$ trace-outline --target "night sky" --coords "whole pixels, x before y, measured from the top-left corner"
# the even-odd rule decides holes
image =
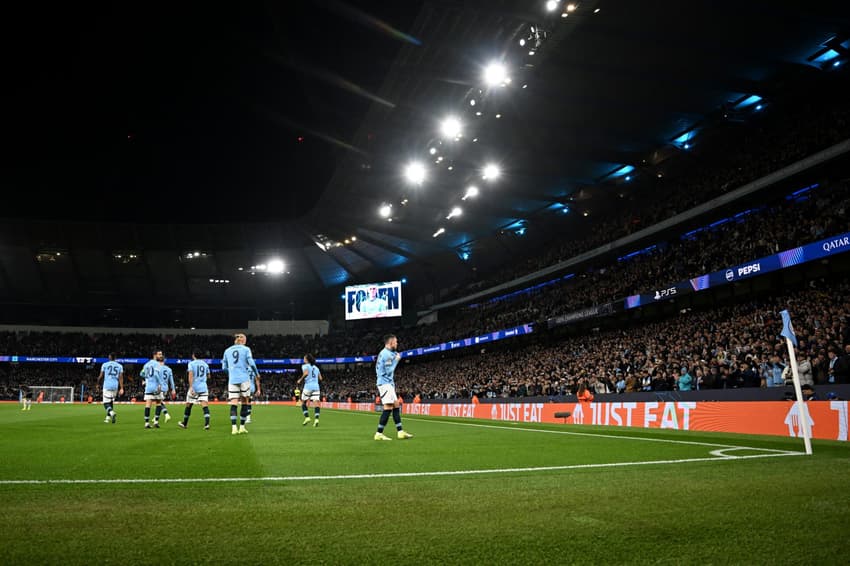
[[[4,15],[10,45],[4,82],[6,156],[2,179],[6,198],[5,217],[21,217],[156,222],[205,222],[291,219],[310,210],[325,187],[343,150],[313,135],[317,132],[348,143],[368,110],[369,101],[315,78],[319,74],[343,79],[376,92],[402,42],[343,16],[331,3],[299,1],[274,3],[194,4],[123,3],[107,8],[76,5],[46,14],[40,7]],[[418,2],[347,2],[402,31],[410,26],[419,9]]]

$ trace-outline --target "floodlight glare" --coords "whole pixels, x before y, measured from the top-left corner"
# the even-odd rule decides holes
[[[451,139],[461,136],[462,130],[461,122],[455,116],[450,116],[443,120],[441,127],[441,131],[444,136]]]
[[[558,2],[555,0],[548,0],[546,3],[546,7],[547,11],[552,12],[556,10],[558,6]]]
[[[568,12],[572,12],[576,10],[577,6],[575,3],[571,3],[567,5],[567,10]]]
[[[482,171],[482,177],[487,180],[490,181],[497,179],[500,175],[500,170],[498,166],[494,164],[487,164]]]
[[[414,184],[420,184],[424,181],[426,174],[425,166],[420,162],[412,162],[406,166],[404,173],[408,181]]]
[[[273,274],[279,274],[283,273],[285,269],[285,265],[283,261],[279,259],[273,259],[268,262],[267,267],[267,272]]]
[[[379,209],[379,215],[384,218],[388,218],[391,214],[392,209],[391,205],[387,204],[383,204]]]
[[[445,232],[445,229],[441,227],[431,236],[434,238],[435,238],[441,235]]]
[[[499,86],[504,84],[507,77],[507,71],[504,65],[500,63],[495,62],[490,64],[485,68],[484,75],[484,81],[489,86]]]
[[[469,198],[473,198],[479,195],[479,189],[475,186],[469,186],[466,190],[465,194],[462,198],[462,200],[466,200]]]
[[[446,219],[450,219],[456,217],[461,216],[463,212],[461,208],[456,206],[457,207],[454,207],[446,218]]]

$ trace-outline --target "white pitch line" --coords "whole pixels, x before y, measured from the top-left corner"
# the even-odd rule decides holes
[[[381,479],[401,478],[499,474],[556,471],[653,465],[668,465],[700,462],[723,461],[805,455],[801,451],[791,453],[778,453],[738,456],[727,456],[664,460],[624,462],[580,464],[556,466],[444,471],[420,472],[405,472],[373,474],[291,476],[242,477],[226,478],[166,478],[88,479],[22,480],[0,480],[0,486],[7,485],[128,484],[165,484],[210,483],[263,482],[287,482],[333,480]]]
[[[713,447],[722,448],[747,449],[791,455],[803,454],[801,452],[776,449],[714,443],[645,437],[597,433],[556,430],[481,424],[452,421],[442,419],[451,417],[421,417],[406,416],[405,420],[421,421],[441,424],[472,427],[515,431],[534,432],[563,435],[644,441]],[[348,411],[337,409],[329,409],[335,411],[371,416],[371,414],[357,411]]]

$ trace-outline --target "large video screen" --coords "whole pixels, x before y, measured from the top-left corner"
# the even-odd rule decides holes
[[[346,320],[354,320],[391,317],[398,317],[402,315],[401,281],[375,283],[345,287]]]

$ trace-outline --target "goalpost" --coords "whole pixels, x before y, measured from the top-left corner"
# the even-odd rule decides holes
[[[39,395],[43,393],[42,403],[60,403],[64,402],[69,403],[73,402],[74,388],[69,386],[43,386],[29,385],[28,388],[31,393],[31,398],[33,403],[38,403],[39,399]]]

